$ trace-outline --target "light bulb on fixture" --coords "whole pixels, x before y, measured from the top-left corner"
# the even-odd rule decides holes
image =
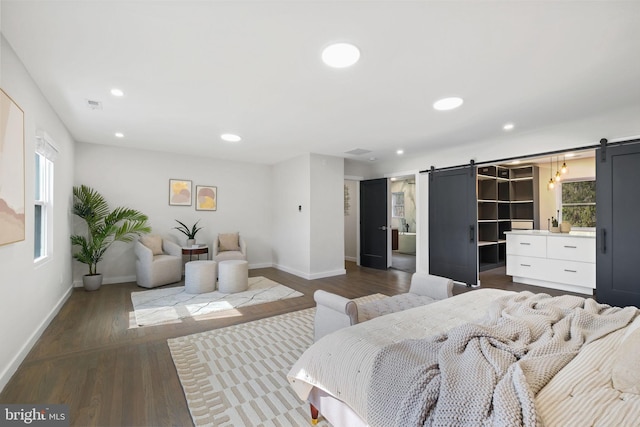
[[[568,170],[565,160],[564,155],[563,158],[563,164],[561,168],[561,170],[562,174],[566,174]]]
[[[555,186],[554,181],[552,174],[552,158],[550,158],[550,179],[548,183],[548,190],[552,190],[554,187]]]
[[[555,181],[558,182],[561,180],[561,174],[558,165],[559,161],[557,157],[556,160],[556,169],[557,169],[555,177]]]

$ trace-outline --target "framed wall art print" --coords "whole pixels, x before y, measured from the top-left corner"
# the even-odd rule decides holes
[[[204,186],[196,185],[196,210],[207,211],[217,211],[217,187],[213,186]]]
[[[192,181],[188,180],[170,179],[169,184],[169,205],[176,206],[191,206],[192,202]]]
[[[25,214],[24,137],[24,111],[0,88],[0,246],[25,240]]]

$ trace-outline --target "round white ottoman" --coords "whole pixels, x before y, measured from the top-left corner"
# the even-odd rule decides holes
[[[200,261],[190,261],[185,264],[185,292],[191,294],[195,294],[211,292],[215,291],[216,269],[216,261],[206,260],[202,260]]]
[[[229,293],[241,292],[248,289],[248,262],[244,260],[229,260],[225,261],[221,261],[218,266],[218,288],[220,292]]]

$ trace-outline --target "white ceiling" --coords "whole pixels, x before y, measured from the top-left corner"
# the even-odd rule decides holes
[[[57,1],[1,0],[1,31],[77,141],[184,153],[269,164],[309,152],[366,160],[372,156],[380,160],[395,157],[401,147],[409,157],[448,146],[504,137],[503,123],[515,122],[514,134],[547,128],[640,104],[640,1],[275,1]],[[361,49],[361,61],[349,69],[332,69],[320,62],[321,49],[334,41],[352,42]],[[441,113],[432,108],[433,101],[454,94],[466,100],[460,109]],[[234,144],[222,142],[218,135],[229,132],[241,135],[244,141]],[[115,86],[125,91],[125,97],[115,99],[109,92]],[[357,148],[373,151],[360,157],[344,153]],[[102,110],[88,109],[87,100],[102,101]],[[114,137],[116,131],[124,133],[122,140]]]

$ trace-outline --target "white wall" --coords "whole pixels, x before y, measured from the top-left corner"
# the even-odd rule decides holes
[[[311,197],[309,193],[310,183],[310,155],[303,155],[279,163],[273,166],[273,219],[272,223],[273,241],[273,259],[275,267],[302,277],[308,276],[310,269],[310,220],[311,216],[310,203]]]
[[[360,160],[356,160],[344,158],[344,171],[345,177],[351,176],[352,177],[357,177],[360,179],[368,179],[380,177],[374,174],[376,173],[372,168],[372,162],[366,162],[366,159]]]
[[[310,155],[311,176],[310,182],[311,210],[310,235],[311,239],[310,254],[311,259],[310,268],[310,278],[318,278],[346,274],[344,262],[344,158],[314,154]]]
[[[406,152],[404,156],[395,156],[387,161],[379,161],[367,163],[371,178],[397,175],[398,171],[413,170],[426,170],[432,165],[438,168],[469,163],[470,159],[480,162],[530,155],[566,149],[568,151],[575,148],[599,144],[600,138],[607,138],[610,142],[640,136],[640,104],[634,107],[604,112],[600,115],[573,122],[562,123],[555,127],[527,131],[517,130],[510,132],[497,131],[494,138],[480,141],[472,140],[465,144],[450,144],[444,139],[433,146],[433,148],[419,153]],[[570,132],[576,129],[593,129],[596,126],[599,130],[595,135],[592,131]]]
[[[171,154],[159,152],[111,147],[95,144],[77,143],[76,148],[76,157],[74,185],[89,185],[101,193],[107,200],[112,209],[120,205],[140,210],[147,215],[154,234],[160,234],[184,245],[187,237],[173,229],[179,220],[190,226],[200,219],[199,225],[203,227],[196,236],[197,242],[211,245],[218,233],[239,231],[247,243],[248,259],[250,268],[272,266],[271,198],[272,190],[271,166]],[[197,211],[194,206],[169,206],[169,179],[180,179],[191,180],[194,194],[196,185],[217,186],[217,211]],[[118,242],[111,247],[98,267],[98,271],[105,275],[105,283],[135,281],[135,258],[132,245]],[[74,278],[78,283],[86,272],[87,266],[74,260]]]
[[[25,201],[26,237],[24,241],[0,247],[0,334],[2,341],[0,348],[0,390],[4,387],[37,339],[70,294],[72,286],[69,237],[70,233],[69,214],[73,178],[74,144],[71,136],[30,77],[23,65],[4,38],[0,37],[0,51],[2,55],[0,67],[0,85],[24,112],[25,156]],[[51,257],[43,263],[35,266],[33,261],[34,247],[34,156],[36,132],[46,131],[59,149],[59,154],[55,162],[54,175],[53,247]]]
[[[306,154],[279,163],[273,166],[273,215],[274,267],[308,279],[313,279],[341,274],[345,274],[344,265],[344,227],[343,194],[344,166],[342,158],[312,154]]]

